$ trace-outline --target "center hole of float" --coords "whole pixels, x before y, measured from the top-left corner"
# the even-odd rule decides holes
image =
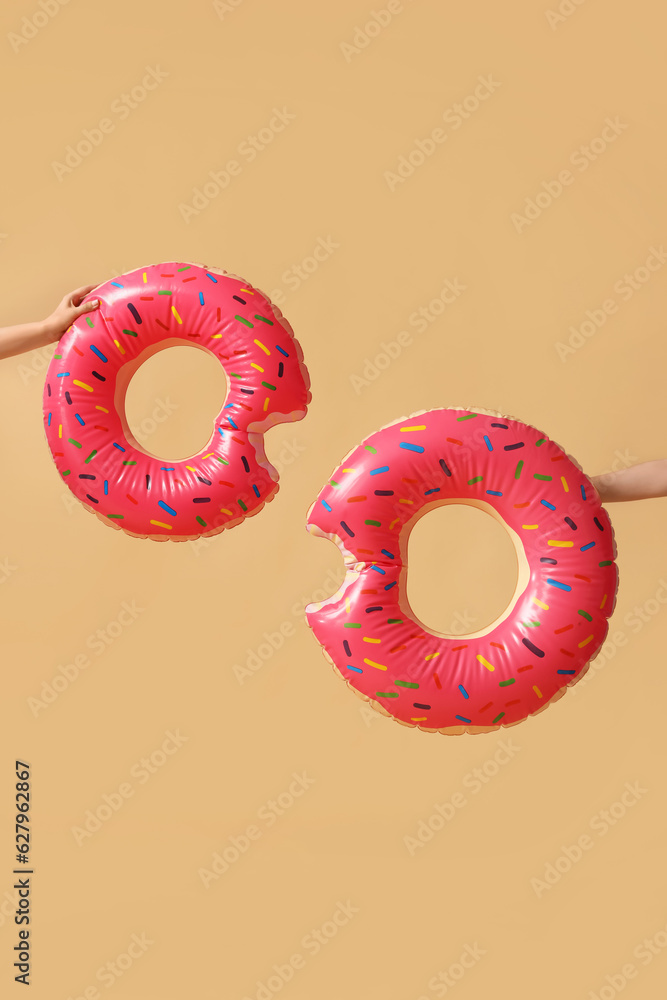
[[[189,345],[163,347],[142,360],[127,385],[124,405],[126,422],[139,447],[150,455],[174,461],[179,461],[201,452],[210,440],[215,428],[215,421],[223,406],[227,391],[227,379],[220,361],[209,352]]]
[[[413,614],[424,628],[433,633],[446,636],[469,635],[489,630],[511,611],[516,598],[528,582],[529,570],[522,544],[516,535],[485,505],[479,507],[460,502],[431,508],[413,525],[408,544],[407,598]]]

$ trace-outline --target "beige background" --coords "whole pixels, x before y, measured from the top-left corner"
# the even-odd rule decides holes
[[[304,422],[271,429],[266,451],[282,468],[280,495],[259,516],[203,545],[149,543],[108,530],[70,499],[53,466],[42,432],[41,391],[50,349],[1,363],[2,437],[2,649],[0,959],[3,996],[21,992],[12,979],[13,760],[30,760],[34,786],[33,998],[111,997],[115,1000],[238,1000],[278,995],[287,1000],[423,1000],[438,996],[522,998],[659,997],[667,977],[665,643],[665,499],[609,507],[617,537],[620,591],[609,640],[588,679],[544,714],[500,735],[450,738],[412,731],[367,711],[330,669],[299,611],[306,601],[334,590],[342,564],[334,546],[309,538],[304,526],[308,507],[340,458],[367,433],[416,410],[456,404],[500,409],[544,429],[592,474],[664,455],[665,268],[641,274],[633,295],[614,288],[667,239],[664,49],[665,14],[650,0],[563,1],[513,0],[509,3],[394,2],[391,22],[362,48],[360,30],[385,1],[186,3],[69,1],[44,21],[37,0],[12,0],[1,9],[4,142],[0,253],[4,325],[44,317],[68,289],[151,262],[181,258],[228,268],[276,296],[302,344],[312,379],[313,403]],[[512,591],[514,568],[503,532],[480,512],[445,508],[422,520],[411,551],[410,597],[432,627],[483,627]],[[191,349],[161,356],[136,377],[130,415],[153,450],[172,458],[201,445],[225,387],[214,364]],[[195,215],[180,208],[234,157],[243,169]],[[253,823],[259,838],[206,888],[201,873]],[[420,333],[408,318],[436,297],[448,279],[466,290]],[[402,184],[386,178],[437,127],[448,136]],[[567,168],[573,181],[525,227],[512,218]],[[53,167],[105,117],[114,128],[67,174]],[[295,116],[250,163],[239,147],[271,122],[275,107]],[[482,75],[496,88],[458,128],[442,115],[474,92]],[[122,785],[133,794],[89,837],[76,832]],[[86,654],[89,663],[43,708],[35,705],[65,665]],[[619,307],[594,334],[558,350],[608,298]],[[620,122],[613,140],[584,171],[577,150],[601,136],[607,118]],[[168,74],[133,109],[112,111],[146,76],[148,66]],[[133,934],[153,942],[118,975],[100,970],[127,951]],[[368,366],[404,329],[413,339],[384,371]],[[319,240],[337,245],[303,281],[294,277]],[[316,953],[307,936],[336,916],[342,925]],[[562,853],[586,834],[592,846],[570,868]],[[288,982],[269,979],[298,952],[303,962]],[[188,738],[170,757],[160,751],[168,730]],[[458,794],[465,802],[446,823],[435,810]],[[313,782],[297,799],[288,792],[295,771]],[[263,806],[281,796],[286,809],[269,825]],[[94,633],[110,625],[115,638],[99,653]],[[439,830],[419,848],[411,839],[430,822]],[[144,610],[114,627],[124,601]],[[617,806],[627,783],[640,786],[632,805]],[[265,638],[283,629],[284,643],[273,653]],[[611,808],[618,818],[606,830],[598,814]],[[511,757],[494,755],[511,736]],[[262,667],[243,678],[246,661]]]

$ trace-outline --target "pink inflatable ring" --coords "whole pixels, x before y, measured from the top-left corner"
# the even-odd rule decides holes
[[[335,669],[358,695],[402,724],[444,734],[480,733],[515,724],[544,710],[582,676],[606,637],[618,585],[613,528],[594,488],[575,461],[543,433],[515,419],[477,409],[448,408],[417,414],[381,429],[348,454],[308,513],[308,531],[335,541],[347,564],[347,576],[338,594],[306,609],[307,621]],[[453,636],[430,631],[414,616],[406,597],[408,536],[416,520],[437,505],[467,504],[486,510],[505,526],[515,544],[519,566],[517,587],[507,610],[488,627],[472,634]]]
[[[88,297],[100,298],[100,310],[77,319],[61,339],[47,373],[43,400],[46,437],[58,470],[75,496],[104,522],[137,537],[179,541],[217,534],[256,513],[278,492],[278,474],[264,454],[263,433],[274,424],[303,418],[310,398],[309,379],[301,350],[288,323],[265,295],[241,278],[216,269],[189,263],[162,263],[138,269],[98,286]],[[166,461],[147,452],[133,437],[124,414],[125,393],[132,375],[147,358],[168,346],[186,343],[215,355],[226,372],[229,390],[206,447],[199,453],[181,461]]]

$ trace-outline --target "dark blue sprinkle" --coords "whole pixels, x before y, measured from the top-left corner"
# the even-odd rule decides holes
[[[413,707],[426,710],[428,710],[432,707],[430,705],[419,703],[413,703]]]
[[[368,613],[383,610],[382,606],[372,606],[365,609],[367,614]]]
[[[396,581],[394,581],[384,586],[385,591],[387,591],[392,588],[396,585]]]
[[[79,478],[81,479],[94,480],[96,479],[96,476],[91,474],[79,474]]]
[[[284,363],[280,361],[278,368],[278,376],[279,378],[283,377],[284,373]]]
[[[451,476],[452,474],[444,459],[439,459],[439,463],[443,471],[447,476]]]
[[[573,530],[577,530],[577,526],[574,521],[570,518],[565,516],[564,520],[572,529]]]
[[[594,517],[594,522],[600,531],[604,531],[604,529],[597,517]]]
[[[93,370],[92,375],[96,378],[101,381],[106,381],[106,377],[103,376]]]
[[[574,674],[577,672],[573,669],[560,669],[556,671],[559,674]]]
[[[387,556],[388,558],[393,559],[395,558],[394,555],[387,550],[382,548],[381,553]]]
[[[72,403],[71,395],[70,395],[69,391],[65,391],[65,397],[68,404],[71,405]]]
[[[389,496],[394,495],[394,491],[392,490],[375,490],[374,493],[377,496]]]
[[[344,639],[343,644],[345,652],[348,657],[351,657],[351,649],[348,641]]]
[[[541,557],[539,562],[555,565],[557,565],[557,560],[552,558],[546,557]]]
[[[149,474],[146,474],[146,489],[150,491],[150,486],[151,478]]]
[[[350,537],[355,537],[355,534],[344,521],[339,522],[343,528]]]
[[[233,295],[233,299],[234,299],[244,305],[248,304],[247,303],[246,300],[244,300],[238,296],[237,295]]]
[[[86,494],[87,499],[88,499],[94,503],[99,503],[99,500],[88,494]]]
[[[47,389],[47,393],[50,398],[51,394],[51,388],[49,383],[48,382],[46,387]]]
[[[198,481],[208,486],[212,486],[212,482],[203,477],[199,476],[197,476]]]
[[[193,498],[193,502],[196,503],[210,502],[212,498],[208,497],[200,497],[198,498]]]
[[[492,422],[490,426],[504,429],[508,429],[508,425],[502,423]]]
[[[248,472],[250,471],[249,466],[248,459],[244,456],[242,456],[242,463],[245,471]]]
[[[254,390],[246,389],[248,388],[240,388],[240,391],[245,394],[249,395],[253,395],[254,394]]]
[[[425,490],[424,496],[427,496],[436,492],[440,492],[440,488],[433,488],[426,491]]]
[[[517,449],[525,446],[525,442],[520,442],[513,444],[504,446],[504,450],[515,450]]]

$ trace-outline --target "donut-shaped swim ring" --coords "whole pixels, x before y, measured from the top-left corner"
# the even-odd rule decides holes
[[[308,512],[308,531],[329,538],[339,546],[348,572],[339,593],[306,609],[307,621],[332,665],[352,689],[376,709],[407,726],[451,735],[487,732],[511,726],[545,709],[581,677],[606,637],[617,590],[616,550],[612,526],[595,490],[579,466],[558,445],[532,426],[487,410],[450,408],[422,412],[388,426],[367,438],[345,458]],[[407,541],[414,522],[435,506],[464,503],[486,510],[504,525],[515,544],[519,566],[517,589],[506,611],[489,626],[472,634],[452,636],[431,631],[414,616],[407,599]]]
[[[309,379],[300,347],[279,309],[260,291],[236,275],[197,264],[170,262],[141,267],[97,287],[88,297],[100,298],[99,310],[78,318],[60,341],[48,370],[43,398],[46,437],[58,470],[75,496],[105,523],[138,537],[180,541],[218,533],[259,512],[278,490],[278,474],[264,454],[263,433],[274,424],[302,419],[310,400]],[[228,392],[203,451],[177,462],[151,455],[133,437],[124,414],[125,393],[131,377],[145,360],[163,348],[183,343],[197,347],[218,358],[227,376]]]

